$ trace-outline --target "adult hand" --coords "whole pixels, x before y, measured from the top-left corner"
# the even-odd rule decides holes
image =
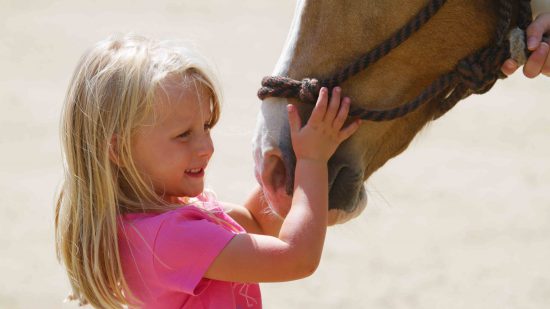
[[[528,48],[532,53],[523,68],[524,75],[529,78],[534,78],[541,74],[548,76],[550,76],[550,44],[544,37],[545,33],[550,33],[550,13],[546,13],[538,16],[526,30]],[[513,74],[520,66],[512,59],[508,59],[503,65],[501,69],[504,74],[509,75]]]

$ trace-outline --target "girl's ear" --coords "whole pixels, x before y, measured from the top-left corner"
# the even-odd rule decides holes
[[[123,167],[120,160],[118,142],[118,138],[116,134],[113,134],[109,143],[109,158],[113,163],[119,167]]]

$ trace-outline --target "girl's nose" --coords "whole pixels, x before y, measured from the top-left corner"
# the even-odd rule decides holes
[[[198,141],[197,148],[198,155],[202,157],[209,157],[213,154],[214,148],[212,140],[210,136],[211,135],[207,133]]]

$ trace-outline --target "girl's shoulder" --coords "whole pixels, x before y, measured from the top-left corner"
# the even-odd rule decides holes
[[[163,227],[166,229],[175,226],[180,226],[184,225],[198,227],[207,223],[221,226],[227,230],[235,233],[239,233],[245,231],[231,217],[226,214],[221,203],[216,198],[215,194],[210,191],[206,191],[195,197],[184,197],[180,198],[181,207],[162,213],[135,213],[125,214],[120,216],[120,225],[125,231],[130,224],[133,229],[141,230],[147,230],[155,233]]]
[[[200,196],[189,199],[181,199],[182,206],[176,209],[157,214],[150,214],[144,213],[123,215],[119,227],[118,242],[121,262],[125,267],[125,275],[140,284],[144,277],[150,286],[156,286],[157,291],[176,290],[192,295],[196,295],[196,289],[210,265],[228,243],[238,232],[233,229],[233,224],[226,220],[218,202],[211,196]]]

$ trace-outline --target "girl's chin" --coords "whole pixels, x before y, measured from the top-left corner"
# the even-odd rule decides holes
[[[203,193],[204,189],[204,185],[200,187],[194,188],[190,190],[189,189],[183,190],[179,190],[171,192],[168,194],[163,195],[162,198],[166,201],[170,203],[177,203],[179,202],[179,198],[186,197],[196,197]]]
[[[196,190],[190,190],[185,192],[183,196],[190,197],[194,197],[198,196],[203,193],[204,189],[204,187],[201,188]]]

